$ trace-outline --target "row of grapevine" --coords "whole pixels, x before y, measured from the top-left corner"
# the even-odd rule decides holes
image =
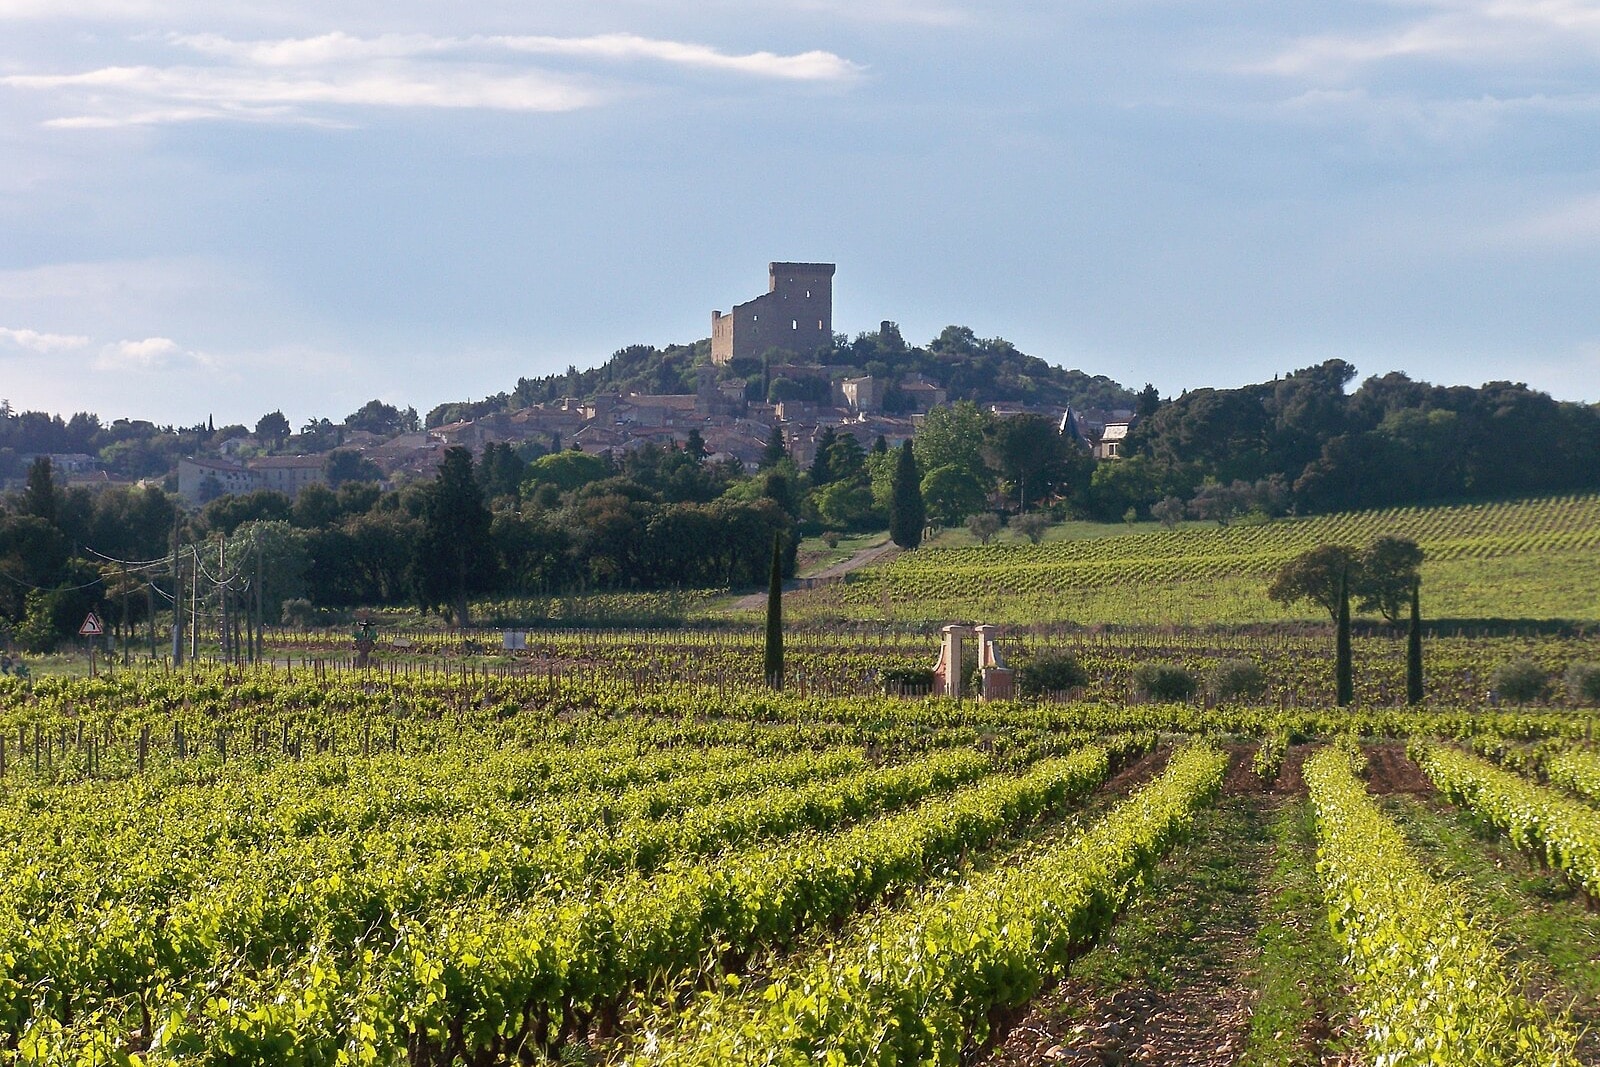
[[[959,1064],[965,1049],[986,1039],[995,1011],[1024,1003],[1050,978],[1056,976],[1108,924],[1170,842],[1188,826],[1196,807],[1219,788],[1227,759],[1213,749],[1195,745],[1173,756],[1164,774],[1087,831],[1023,859],[923,897],[862,927],[852,936],[778,972],[767,986],[746,995],[735,988],[706,997],[669,1033],[648,1035],[633,1065],[767,1064],[798,1059],[827,1064],[908,1063]]]
[[[291,1042],[303,1049],[320,1034],[334,1034],[334,1049],[356,1046],[382,1062],[405,1055],[412,1063],[472,1062],[485,1056],[498,1060],[535,1050],[553,1057],[596,1018],[611,1030],[630,994],[659,997],[678,984],[702,980],[708,972],[739,968],[746,955],[765,949],[785,949],[798,934],[834,923],[888,893],[914,887],[939,866],[1081,795],[1101,780],[1110,765],[1107,750],[1097,747],[1035,767],[1020,777],[996,777],[907,811],[836,834],[730,854],[708,864],[675,865],[651,879],[632,878],[575,893],[532,901],[508,914],[473,906],[400,932],[395,951],[371,963],[352,982],[357,1006],[333,1002],[332,1019],[305,1017],[273,1007],[291,1002],[305,979],[299,974],[221,1009],[208,1003],[168,1028],[154,1059],[214,1059]],[[354,1026],[341,1029],[336,1019],[353,1010]]]
[[[1377,809],[1355,772],[1358,758],[1345,747],[1329,746],[1305,762],[1304,775],[1316,815],[1319,844],[1318,864],[1334,928],[1344,941],[1357,988],[1360,1021],[1373,1062],[1380,1067],[1425,1067],[1445,1063],[1501,1064],[1507,1067],[1576,1067],[1573,1036],[1523,997],[1488,929],[1473,920],[1453,893],[1427,875],[1397,827]]]
[[[1600,816],[1592,807],[1493,766],[1461,750],[1437,744],[1413,744],[1416,761],[1445,795],[1506,834],[1517,847],[1532,852],[1564,875],[1593,900],[1600,900]]]
[[[1554,753],[1543,761],[1543,770],[1550,782],[1594,801],[1600,801],[1600,756],[1593,752],[1574,750],[1563,750]]]
[[[435,823],[399,821],[379,830],[356,820],[351,831],[296,835],[235,853],[226,820],[214,820],[203,802],[174,815],[174,840],[137,831],[92,837],[96,850],[82,854],[65,844],[37,859],[13,852],[12,890],[4,895],[13,921],[0,923],[0,980],[10,997],[0,1010],[6,1018],[70,1020],[115,998],[134,998],[143,1032],[160,1012],[158,1000],[206,987],[220,970],[269,967],[314,945],[320,965],[330,967],[398,937],[400,929],[466,901],[509,904],[532,895],[558,895],[628,871],[646,871],[672,859],[802,830],[821,830],[904,805],[990,772],[990,760],[969,750],[954,750],[900,766],[860,771],[813,783],[780,785],[743,797],[676,811],[668,818],[569,829],[540,818],[540,809],[481,808],[471,817]]]

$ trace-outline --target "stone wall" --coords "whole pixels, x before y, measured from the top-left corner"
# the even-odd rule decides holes
[[[833,337],[831,288],[835,264],[774,262],[769,265],[769,292],[746,303],[735,305],[729,313],[712,312],[712,360],[719,365],[738,359],[757,359],[774,348],[801,357],[809,357],[820,348],[831,345]]]

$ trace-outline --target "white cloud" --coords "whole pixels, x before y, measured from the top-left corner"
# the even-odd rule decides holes
[[[321,74],[261,74],[213,67],[108,67],[75,75],[16,75],[0,78],[0,85],[37,90],[81,90],[84,97],[103,100],[118,99],[123,107],[110,106],[103,113],[56,118],[48,124],[69,126],[143,124],[213,118],[280,119],[293,116],[296,108],[316,104],[380,107],[470,108],[516,111],[566,111],[595,104],[597,95],[535,72],[501,73],[471,70],[432,72],[371,67],[358,71]]]
[[[335,32],[313,37],[263,41],[238,41],[215,34],[179,36],[174,41],[200,52],[258,66],[279,67],[304,67],[363,61],[472,53],[526,54],[609,61],[649,60],[685,67],[731,72],[788,80],[842,80],[858,75],[862,68],[832,53],[816,50],[786,56],[766,51],[733,55],[706,45],[620,33],[570,37],[539,35],[477,35],[466,37],[441,37],[422,34],[395,34],[366,38]]]
[[[860,75],[862,68],[830,52],[816,50],[786,55],[766,51],[732,54],[705,45],[625,34],[567,37],[522,35],[453,37],[412,34],[361,37],[337,31],[313,37],[242,41],[216,34],[173,35],[168,43],[219,62],[212,64],[109,66],[72,73],[15,73],[0,77],[0,87],[57,95],[73,112],[46,120],[45,125],[83,128],[218,120],[332,122],[320,109],[332,107],[472,109],[521,112],[563,112],[598,106],[618,96],[618,91],[596,88],[592,77],[575,72],[556,73],[527,65],[530,57],[551,57],[589,65],[652,62],[687,69],[796,82],[841,82]]]
[[[1501,227],[1494,235],[1504,242],[1519,245],[1550,246],[1600,245],[1600,192],[1571,197],[1564,202],[1512,221]]]
[[[766,51],[744,54],[728,54],[704,45],[646,38],[630,34],[610,34],[577,38],[530,36],[487,38],[514,51],[572,57],[614,60],[648,59],[687,67],[731,72],[785,80],[836,81],[851,78],[862,72],[860,67],[832,53],[815,50],[792,55],[780,55]]]
[[[125,340],[103,347],[94,362],[96,369],[108,371],[127,370],[163,370],[182,364],[210,367],[215,361],[201,353],[183,350],[173,339],[162,337],[151,337],[137,341]]]
[[[1600,7],[1580,0],[1445,0],[1427,5],[1428,15],[1368,33],[1302,35],[1267,59],[1246,65],[1245,71],[1294,77],[1343,78],[1366,66],[1393,61],[1422,60],[1451,63],[1534,62],[1574,53],[1591,60],[1600,56]]]
[[[90,344],[90,338],[85,336],[48,333],[27,329],[0,327],[0,342],[12,347],[39,354],[48,354],[80,348]]]

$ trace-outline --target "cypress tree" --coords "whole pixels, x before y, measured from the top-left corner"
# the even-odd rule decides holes
[[[23,514],[35,516],[53,525],[57,519],[57,510],[52,465],[48,456],[36,456],[29,469],[21,502],[21,510]]]
[[[1348,706],[1353,700],[1353,675],[1351,649],[1348,572],[1343,570],[1340,577],[1338,597],[1338,611],[1336,633],[1336,702],[1340,707]]]
[[[774,425],[770,432],[757,469],[765,470],[777,465],[789,456],[785,441],[783,429],[778,425]]]
[[[764,673],[766,684],[775,691],[783,691],[783,663],[782,605],[782,562],[781,549],[782,537],[775,534],[769,585],[766,620],[764,663]]]
[[[1414,578],[1412,584],[1407,653],[1407,703],[1414,706],[1422,702],[1424,695],[1424,683],[1422,661],[1422,640],[1420,610],[1420,578]]]
[[[889,526],[891,538],[896,545],[906,549],[914,549],[919,546],[925,522],[925,508],[920,486],[920,477],[911,441],[907,440],[901,447],[891,483]]]

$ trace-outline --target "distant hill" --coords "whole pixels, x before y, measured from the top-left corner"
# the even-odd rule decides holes
[[[865,374],[896,384],[909,374],[920,374],[946,388],[951,401],[1002,402],[1115,410],[1135,408],[1135,394],[1108,377],[1060,367],[1024,353],[1002,338],[978,338],[969,327],[949,326],[925,346],[907,346],[895,324],[886,322],[880,330],[862,334],[802,358],[774,351],[766,361],[743,360],[715,370],[720,380],[743,379],[748,400],[761,401],[777,395],[806,400],[808,391],[826,390],[823,377],[784,378],[783,364],[818,366],[831,378]],[[582,399],[605,393],[694,393],[700,368],[710,366],[710,340],[704,339],[687,345],[635,345],[618,351],[605,363],[585,371],[570,366],[565,373],[519,380],[514,389],[474,402],[443,403],[429,412],[426,422],[430,427],[571,396]],[[884,403],[889,411],[910,403],[891,385]]]

